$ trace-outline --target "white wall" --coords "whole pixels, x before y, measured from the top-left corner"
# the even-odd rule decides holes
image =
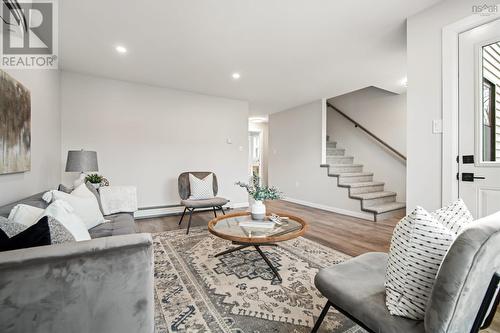
[[[270,115],[269,120],[269,184],[276,186],[292,201],[308,204],[316,207],[344,213],[348,213],[367,218],[372,218],[372,215],[361,212],[360,207],[360,201],[348,198],[348,189],[337,187],[337,178],[327,176],[327,168],[320,168],[321,160],[322,110],[322,101],[318,100],[308,104]]]
[[[442,195],[442,160],[442,134],[432,134],[432,120],[442,119],[442,28],[472,14],[472,5],[478,5],[477,1],[459,0],[447,0],[416,15],[409,18],[407,22],[407,57],[408,79],[407,106],[407,150],[408,154],[407,171],[407,209],[411,211],[417,204],[431,210],[441,207]]]
[[[60,125],[61,121],[59,107],[59,73],[55,70],[6,70],[7,73],[27,87],[31,93],[31,170],[23,173],[0,175],[0,205],[2,205],[57,186],[60,180],[60,154],[61,140]]]
[[[247,179],[248,142],[248,102],[214,97],[162,88],[71,73],[63,71],[61,79],[62,139],[62,166],[65,162],[68,150],[79,149],[98,151],[99,173],[108,178],[112,185],[135,185],[138,189],[139,207],[179,204],[177,178],[180,173],[186,171],[215,171],[219,180],[219,195],[227,197],[234,203],[247,202],[246,192],[234,185],[235,181]],[[76,176],[62,172],[65,183],[70,183]],[[225,143],[227,138],[232,139],[232,144]]]
[[[330,103],[356,121],[404,155],[406,155],[406,94],[397,95],[374,87],[370,87],[330,99]],[[355,163],[364,164],[364,171],[374,173],[374,180],[386,182],[385,190],[397,192],[397,201],[406,201],[406,165],[402,160],[360,129],[356,129],[353,124],[331,108],[328,108],[327,119],[327,132],[330,137],[330,141],[338,141],[338,147],[346,148],[346,155],[355,157]]]

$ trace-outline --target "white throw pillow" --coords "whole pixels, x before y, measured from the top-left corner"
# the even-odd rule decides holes
[[[396,227],[392,237],[385,282],[386,292],[386,304],[391,314],[418,320],[423,320],[425,313],[425,309],[441,264],[447,252],[460,231],[473,220],[463,201],[460,200],[431,214],[419,207],[400,221]]]
[[[44,210],[40,208],[28,205],[22,204],[18,204],[9,212],[8,220],[17,223],[22,224],[28,227],[34,225],[43,215]]]
[[[70,194],[59,191],[53,191],[47,192],[44,196],[45,199],[50,199],[51,201],[62,200],[68,203],[73,208],[76,215],[80,217],[87,227],[88,230],[100,224],[105,222],[104,218],[101,212],[96,198],[84,184],[79,186]]]
[[[474,220],[474,219],[470,212],[466,206],[462,199],[459,199],[447,206],[435,211],[436,212],[431,213],[439,222],[456,235],[458,235],[468,224]]]
[[[190,195],[189,199],[197,200],[214,198],[213,185],[213,174],[211,173],[202,179],[200,179],[193,175],[189,173],[190,191]]]
[[[90,235],[84,222],[76,215],[72,206],[66,202],[61,200],[56,200],[46,208],[44,215],[51,217],[55,219],[61,224],[69,231],[76,241],[82,241],[91,239]]]

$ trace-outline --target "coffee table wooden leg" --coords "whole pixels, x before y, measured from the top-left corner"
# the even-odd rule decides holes
[[[216,257],[221,256],[227,254],[243,249],[248,247],[251,245],[243,245],[233,248],[227,250],[219,253],[214,256]]]
[[[258,251],[261,256],[265,261],[271,269],[279,281],[282,282],[282,279],[276,268],[273,266],[271,262],[260,248],[258,245],[255,245],[256,250]]]

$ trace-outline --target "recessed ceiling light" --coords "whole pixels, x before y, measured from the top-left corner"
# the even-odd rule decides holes
[[[232,78],[236,80],[240,79],[241,75],[238,73],[236,72],[232,74]]]
[[[127,49],[123,46],[119,45],[120,46],[116,46],[115,49],[118,53],[123,54],[127,53]]]

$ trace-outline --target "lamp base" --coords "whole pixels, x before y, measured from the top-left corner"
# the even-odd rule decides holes
[[[75,188],[79,186],[84,183],[85,183],[86,174],[82,172],[79,177],[79,178],[76,179],[73,184],[74,188]]]

